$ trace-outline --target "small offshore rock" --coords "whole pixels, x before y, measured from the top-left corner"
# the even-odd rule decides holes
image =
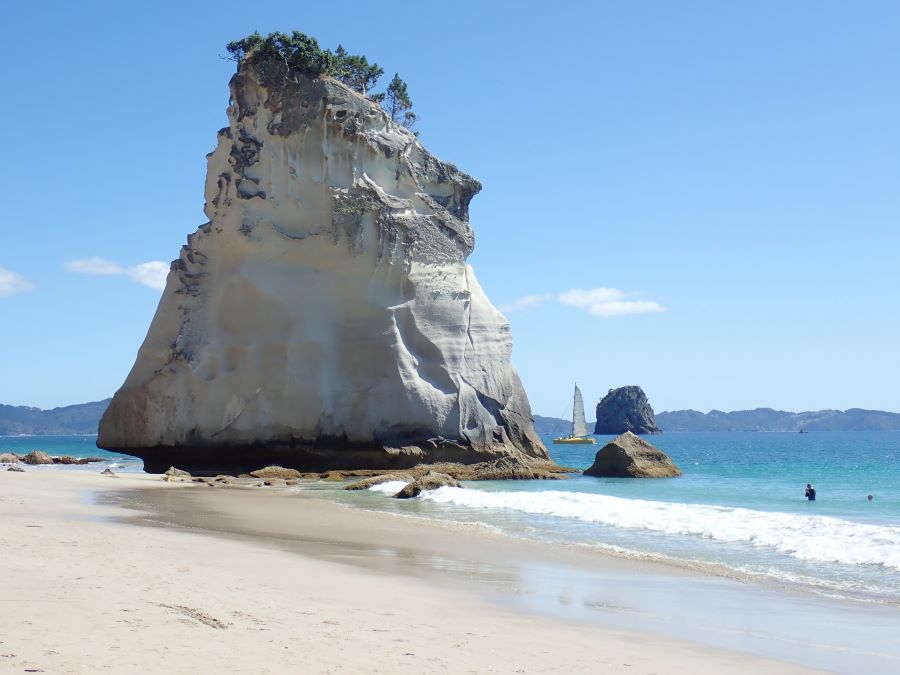
[[[0,456],[0,463],[11,464],[15,464],[19,463],[19,457],[12,453],[2,453]]]
[[[387,482],[398,481],[402,481],[406,483],[412,482],[414,478],[411,474],[405,473],[389,473],[362,479],[345,486],[343,490],[363,490],[368,489],[373,486]]]
[[[24,472],[25,470],[20,466],[16,464],[14,464],[7,467],[7,471],[12,472]]]
[[[33,450],[20,459],[23,463],[31,465],[39,465],[54,464],[53,460],[45,451]]]
[[[416,479],[408,484],[393,497],[403,499],[416,497],[423,491],[437,489],[444,486],[457,487],[461,487],[457,480],[446,474],[433,472],[429,473]]]
[[[599,477],[637,477],[660,478],[681,476],[682,472],[666,454],[629,431],[622,434],[598,451],[592,466],[584,471],[584,475]]]
[[[320,479],[328,481],[342,481],[347,479],[346,474],[341,471],[329,471],[319,475]]]
[[[270,479],[274,478],[279,479],[298,478],[301,476],[300,472],[294,469],[286,468],[280,466],[272,465],[258,470],[252,471],[249,475],[255,478],[259,478]]]
[[[116,474],[108,467],[101,472],[101,475],[110,476],[116,476]]]
[[[608,394],[597,404],[594,434],[621,434],[629,431],[638,434],[658,434],[662,433],[656,422],[653,410],[642,387],[632,385],[608,390]]]

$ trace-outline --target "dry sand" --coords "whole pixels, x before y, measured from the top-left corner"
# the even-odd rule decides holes
[[[272,530],[283,535],[286,526],[271,515],[278,500],[231,490],[161,482],[158,477],[125,475],[112,478],[78,472],[0,473],[0,672],[37,672],[301,673],[540,673],[544,672],[711,673],[808,672],[796,666],[637,632],[611,629],[515,611],[436,581],[433,574],[397,574],[377,563],[359,564],[390,537],[408,540],[416,554],[403,564],[425,570],[441,550],[482,535],[469,533],[454,539],[447,528],[349,509],[309,499],[299,524],[296,510],[291,513],[292,546],[274,546],[262,539],[241,535],[254,520],[241,510],[263,508]],[[232,536],[215,536],[183,527],[139,527],[121,520],[136,514],[111,505],[125,490],[138,496],[151,512],[173,504],[196,517],[207,519],[210,529],[236,532]],[[502,557],[486,552],[492,569],[502,569]]]

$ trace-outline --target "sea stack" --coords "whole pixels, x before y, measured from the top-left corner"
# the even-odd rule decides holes
[[[599,450],[591,467],[584,471],[584,475],[599,477],[650,478],[660,478],[681,476],[682,472],[665,453],[629,431],[622,434]]]
[[[466,261],[475,244],[468,218],[469,201],[482,189],[477,180],[431,155],[408,129],[393,122],[379,104],[329,76],[306,76],[277,59],[259,60],[243,59],[230,83],[229,125],[218,133],[218,148],[208,156],[205,212],[209,221],[192,234],[171,267],[163,295],[133,368],[100,422],[97,446],[143,457],[146,471],[157,472],[171,465],[205,474],[272,465],[302,469],[406,467],[436,461],[471,463],[511,456],[525,463],[545,463],[549,455],[534,431],[528,399],[511,361],[510,324],[487,298]]]
[[[659,434],[663,432],[656,424],[654,413],[644,392],[639,386],[630,385],[618,388],[610,389],[608,393],[597,405],[596,412],[595,434],[621,434],[627,432],[638,434]]]

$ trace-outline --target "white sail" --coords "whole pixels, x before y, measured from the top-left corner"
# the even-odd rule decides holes
[[[587,436],[587,431],[583,400],[581,392],[576,384],[574,393],[573,416],[573,429],[572,436],[577,437]]]

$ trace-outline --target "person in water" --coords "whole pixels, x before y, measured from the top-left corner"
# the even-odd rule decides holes
[[[806,499],[810,501],[816,500],[816,490],[811,484],[807,484],[805,494]]]
[[[869,494],[867,497],[867,500],[870,502],[872,502],[874,498],[873,495]]]

